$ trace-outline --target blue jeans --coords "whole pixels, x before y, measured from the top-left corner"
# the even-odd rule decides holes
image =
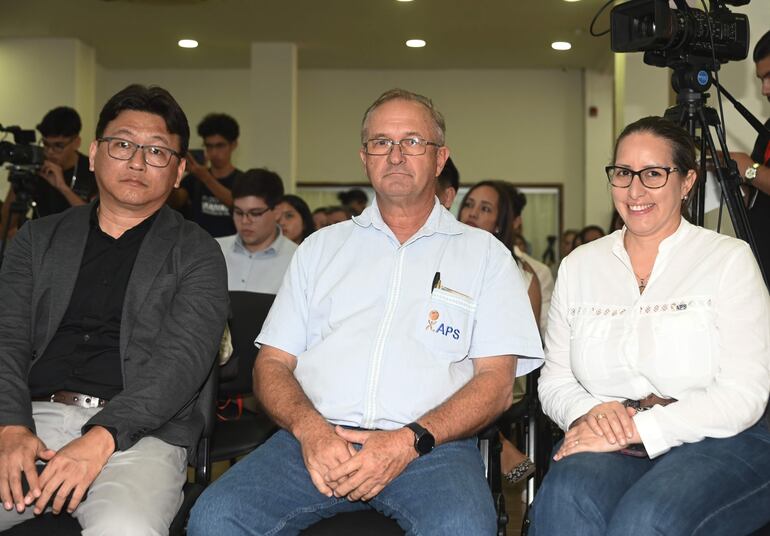
[[[401,474],[369,502],[350,502],[344,498],[329,498],[319,492],[312,483],[305,466],[298,441],[288,431],[280,430],[263,445],[235,465],[209,487],[197,501],[192,511],[188,531],[189,536],[293,535],[322,519],[344,512],[373,509],[395,519],[409,535],[473,536],[494,535],[496,530],[496,516],[490,491],[484,476],[484,468],[475,438],[439,445],[434,451],[411,462]]]
[[[770,434],[766,421],[761,422],[733,437],[720,439],[708,438],[696,443],[684,444],[653,460],[626,456],[619,453],[581,453],[553,462],[535,499],[530,515],[531,523],[530,536],[547,536],[567,534],[572,536],[625,535],[683,535],[736,536],[748,534],[770,521]]]

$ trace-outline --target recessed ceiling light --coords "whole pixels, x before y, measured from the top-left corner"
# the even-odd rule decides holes
[[[411,2],[414,0],[396,0],[399,2]]]
[[[426,41],[421,39],[410,39],[406,41],[406,46],[412,48],[418,48],[425,47],[426,45]]]
[[[198,41],[191,39],[182,39],[178,41],[178,46],[182,47],[183,48],[194,48],[198,47]]]
[[[562,41],[551,42],[551,46],[554,50],[565,51],[571,49],[572,46],[571,43]]]

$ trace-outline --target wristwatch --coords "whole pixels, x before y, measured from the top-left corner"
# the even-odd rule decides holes
[[[420,456],[430,453],[433,449],[435,445],[435,438],[429,431],[417,423],[413,422],[406,425],[406,427],[413,431],[415,435],[414,447]]]
[[[758,163],[753,163],[745,172],[744,176],[747,184],[751,184],[752,181],[756,178],[760,164]]]

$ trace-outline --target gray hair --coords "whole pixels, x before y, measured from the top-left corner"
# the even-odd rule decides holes
[[[419,94],[402,89],[396,88],[385,92],[374,101],[365,112],[362,122],[361,133],[361,142],[365,143],[367,139],[367,130],[368,122],[372,113],[380,106],[388,101],[397,100],[416,102],[424,106],[430,114],[432,120],[435,126],[437,138],[435,142],[442,146],[445,144],[445,134],[446,128],[443,116],[435,107],[431,99]]]

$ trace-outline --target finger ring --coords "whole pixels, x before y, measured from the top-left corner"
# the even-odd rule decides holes
[[[574,440],[573,445],[573,446],[577,446],[579,444],[579,440],[578,439]]]
[[[606,415],[602,413],[596,415],[596,419],[598,420],[606,418]]]

